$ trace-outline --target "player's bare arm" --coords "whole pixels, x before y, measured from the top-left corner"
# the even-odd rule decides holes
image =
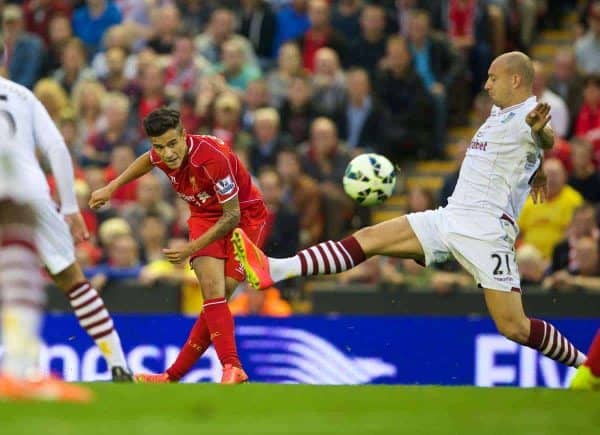
[[[223,209],[223,213],[220,219],[207,231],[200,237],[190,242],[184,247],[173,249],[163,249],[163,252],[169,261],[176,264],[184,261],[195,252],[199,251],[213,242],[224,237],[237,227],[240,221],[241,214],[238,197],[237,195],[222,204]]]
[[[144,175],[152,170],[153,166],[151,162],[149,152],[146,152],[135,160],[123,173],[104,187],[93,192],[90,197],[89,204],[90,208],[95,209],[99,208],[108,202],[115,190],[124,185]]]
[[[550,105],[546,103],[538,103],[534,109],[527,114],[526,121],[529,126],[530,126],[533,138],[538,146],[543,149],[551,149],[554,144],[554,132],[548,123],[551,119],[550,110]]]
[[[547,177],[544,171],[543,166],[543,157],[540,161],[540,165],[531,182],[531,196],[534,204],[542,203],[546,201],[547,195]]]

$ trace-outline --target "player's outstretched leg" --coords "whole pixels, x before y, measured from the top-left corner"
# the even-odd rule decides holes
[[[570,386],[571,389],[586,390],[593,390],[600,391],[600,330],[598,330],[590,347],[586,361],[578,368]]]
[[[40,265],[34,241],[34,231],[32,225],[20,223],[0,227],[0,297],[3,302],[0,316],[2,323],[2,339],[5,349],[2,368],[0,372],[0,399],[17,400],[35,400],[89,402],[92,398],[92,394],[89,390],[54,379],[45,377],[39,371],[39,350],[41,346],[40,334],[43,308],[45,301],[45,293],[40,273]],[[11,204],[3,203],[2,208],[11,207]],[[1,213],[7,213],[5,208]]]
[[[182,347],[173,364],[167,369],[165,373],[153,374],[136,374],[134,377],[136,382],[143,383],[164,383],[177,382],[191,370],[194,365],[211,344],[210,333],[205,317],[205,313],[203,311],[198,317],[190,332],[189,336]]]
[[[65,292],[81,326],[95,342],[105,358],[111,370],[112,378],[114,382],[132,382],[133,378],[127,366],[119,335],[115,329],[113,321],[104,304],[103,300],[96,289],[85,278],[78,264],[74,262],[64,270],[53,276],[55,283]]]
[[[341,273],[356,266],[364,261],[369,257],[376,255],[382,255],[423,260],[424,256],[423,250],[406,217],[402,216],[379,224],[361,229],[351,236],[339,241],[326,241],[298,252],[295,256],[282,259],[267,257],[240,228],[235,229],[232,236],[232,241],[236,257],[245,269],[248,282],[256,289],[264,289],[279,281],[300,276],[325,275]]]
[[[565,365],[577,367],[585,361],[585,355],[581,352],[552,324],[543,320],[527,317],[523,310],[521,294],[515,291],[504,291],[485,289],[484,291],[487,307],[500,333],[509,339],[537,350],[546,356]]]

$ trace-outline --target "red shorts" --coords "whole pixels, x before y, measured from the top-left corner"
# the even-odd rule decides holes
[[[196,258],[202,256],[217,258],[225,260],[225,276],[232,278],[239,282],[244,281],[246,277],[243,269],[241,265],[235,258],[231,241],[232,233],[228,233],[224,238],[216,241],[196,252],[190,258],[190,262]],[[265,241],[266,229],[267,212],[263,205],[254,210],[244,211],[239,226],[257,246],[262,247]],[[214,218],[207,219],[201,216],[192,216],[188,219],[189,233],[190,240],[196,240],[217,222]]]

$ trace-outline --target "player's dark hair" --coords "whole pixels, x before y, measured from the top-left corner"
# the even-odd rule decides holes
[[[157,137],[162,135],[170,129],[181,129],[180,116],[180,111],[166,107],[161,107],[154,110],[144,118],[143,123],[146,134],[150,137]]]

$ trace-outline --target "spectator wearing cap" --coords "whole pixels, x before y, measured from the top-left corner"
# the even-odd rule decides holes
[[[6,5],[2,12],[2,22],[4,49],[4,63],[7,67],[9,79],[30,89],[32,89],[34,85],[41,75],[44,57],[44,48],[42,40],[36,35],[29,33],[25,31],[23,13],[20,7],[15,5]]]

